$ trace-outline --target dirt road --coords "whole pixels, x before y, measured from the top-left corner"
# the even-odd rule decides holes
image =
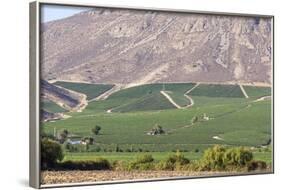
[[[184,93],[184,96],[189,100],[190,104],[187,104],[189,105],[183,107],[177,104],[169,95],[169,94],[164,91],[160,91],[161,94],[164,95],[167,100],[171,103],[178,109],[183,109],[191,107],[195,104],[194,103],[193,99],[189,96],[187,94],[191,92],[193,90],[198,86],[199,86],[200,83],[197,83],[196,85]]]
[[[219,175],[229,175],[234,173],[226,172],[202,172],[180,171],[118,171],[104,170],[82,171],[42,171],[42,184],[49,184],[68,183],[89,182],[93,182],[121,180],[130,180],[139,179],[137,180],[145,179],[168,178],[175,177],[210,176]]]
[[[161,94],[165,96],[165,98],[177,108],[180,109],[182,109],[182,107],[175,102],[165,91],[160,91]]]
[[[93,101],[104,100],[108,98],[109,96],[118,91],[124,88],[126,86],[122,85],[117,85],[116,83],[116,85],[107,91],[95,98],[89,101],[89,102]]]
[[[246,92],[242,85],[240,84],[239,86],[242,92],[245,97],[245,98],[249,98],[249,97]]]

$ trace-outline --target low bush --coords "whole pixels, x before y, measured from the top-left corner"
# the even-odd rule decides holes
[[[45,138],[43,138],[41,142],[41,165],[42,169],[48,169],[53,168],[56,164],[58,162],[62,160],[64,156],[62,148],[59,143],[56,142],[52,140]]]
[[[156,166],[157,169],[162,170],[180,170],[187,167],[183,167],[190,163],[190,160],[184,157],[184,155],[178,151],[176,152],[178,153],[169,156],[166,160],[160,161]]]
[[[251,162],[247,163],[247,170],[249,171],[260,170],[264,170],[268,167],[267,166],[266,162],[262,161],[258,161],[252,160],[254,161],[249,161]]]
[[[139,163],[139,164],[131,162],[131,163],[128,164],[127,168],[129,171],[134,170],[139,170],[143,171],[144,170],[154,170],[155,168],[155,164],[153,163]]]
[[[233,148],[227,149],[224,155],[223,161],[225,165],[242,166],[244,166],[253,159],[253,155],[252,152],[249,151],[242,147],[236,147],[238,148]]]
[[[224,156],[226,150],[225,147],[216,145],[218,146],[215,146],[206,150],[205,151],[202,159],[201,160],[201,170],[223,170],[225,169]]]
[[[153,162],[154,160],[154,159],[151,154],[144,154],[139,156],[138,156],[134,162],[139,163],[144,163]]]
[[[124,161],[120,160],[117,160],[113,161],[112,165],[112,169],[116,171],[120,171],[127,170],[127,163]]]
[[[128,170],[152,170],[156,167],[153,166],[155,166],[154,159],[152,156],[153,155],[147,154],[145,154],[138,156],[136,159],[131,162],[130,161],[127,167]]]
[[[60,169],[67,170],[106,170],[111,169],[111,165],[110,165],[109,161],[103,158],[97,158],[96,160],[86,161],[65,161],[58,164],[58,168]]]
[[[194,152],[197,153],[199,152],[199,149],[195,149]]]
[[[242,147],[230,148],[226,148],[222,146],[217,145],[213,147],[208,149],[204,152],[203,158],[200,161],[200,165],[198,168],[199,170],[208,171],[216,171],[235,170],[240,170],[241,168],[245,168],[249,162],[253,161],[253,156],[252,152]]]

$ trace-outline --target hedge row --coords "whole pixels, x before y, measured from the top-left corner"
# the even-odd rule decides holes
[[[107,170],[111,169],[111,165],[108,160],[101,158],[98,159],[89,161],[65,161],[57,164],[56,169],[65,170]]]
[[[267,168],[266,162],[253,160],[253,155],[251,151],[242,147],[228,148],[218,145],[208,149],[204,153],[203,157],[200,160],[191,162],[181,153],[179,151],[174,154],[170,155],[167,159],[159,161],[155,161],[151,154],[144,154],[139,156],[135,159],[127,163],[126,162],[118,161],[111,163],[107,160],[103,158],[99,158],[95,160],[83,161],[66,161],[60,162],[63,158],[63,154],[60,145],[53,141],[48,139],[43,139],[41,145],[41,153],[42,169],[67,170],[107,170],[111,169],[118,170],[175,170],[200,171],[242,171],[263,170]]]

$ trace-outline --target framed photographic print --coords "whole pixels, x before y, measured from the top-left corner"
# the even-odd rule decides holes
[[[38,188],[94,184],[100,184],[211,177],[274,173],[274,125],[273,121],[274,111],[273,43],[274,17],[270,15],[241,14],[147,8],[106,6],[96,5],[51,3],[43,1],[30,2],[30,186]]]

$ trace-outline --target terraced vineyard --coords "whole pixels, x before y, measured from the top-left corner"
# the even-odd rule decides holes
[[[115,93],[110,96],[105,100],[101,101],[95,101],[90,103],[85,111],[86,112],[105,112],[110,109],[113,112],[124,112],[158,110],[162,110],[176,108],[159,92],[162,90],[168,91],[177,103],[185,105],[188,104],[188,100],[184,97],[184,93],[188,90],[194,86],[194,84],[188,83],[182,83],[177,84],[151,84],[134,87],[122,90]]]
[[[160,90],[165,90],[180,104],[180,98],[176,98],[170,94],[183,95],[188,90],[192,88],[195,84],[188,83],[186,84],[151,84],[139,86],[121,90],[111,95],[105,100],[90,102],[86,109],[80,113],[69,113],[72,117],[65,120],[43,123],[44,130],[48,133],[52,133],[55,127],[58,132],[66,129],[77,137],[91,136],[91,129],[96,125],[100,125],[102,129],[99,135],[94,136],[96,144],[90,146],[90,150],[94,151],[98,148],[104,151],[114,151],[117,145],[123,152],[132,148],[136,150],[162,152],[179,150],[188,151],[203,150],[215,144],[221,144],[229,146],[260,146],[270,144],[271,134],[271,101],[267,100],[255,102],[253,98],[246,99],[240,89],[238,85],[211,85],[201,84],[195,88],[188,94],[195,102],[194,106],[184,109],[176,109],[164,96],[160,94]],[[155,124],[162,126],[165,131],[165,135],[147,135],[147,132],[151,130]],[[192,125],[191,121],[194,116],[202,116],[207,115],[208,120],[202,120]],[[263,94],[264,90],[263,88],[256,87],[255,92]]]
[[[66,110],[55,103],[51,101],[45,100],[44,99],[41,103],[41,107],[45,108],[43,109],[51,113],[55,113],[66,112]]]
[[[271,88],[269,87],[264,87],[248,86],[244,86],[244,88],[249,96],[250,97],[257,97],[270,96],[271,94]]]
[[[97,97],[98,96],[102,94],[112,88],[115,85],[103,84],[95,84],[79,83],[75,83],[58,81],[58,82],[53,83],[58,86],[59,86],[75,91],[82,93],[87,95],[87,99],[90,100]]]
[[[215,97],[232,97],[239,98],[244,97],[244,96],[239,86],[237,85],[228,85],[210,84],[200,84],[197,88],[188,94],[188,95],[195,96]]]

